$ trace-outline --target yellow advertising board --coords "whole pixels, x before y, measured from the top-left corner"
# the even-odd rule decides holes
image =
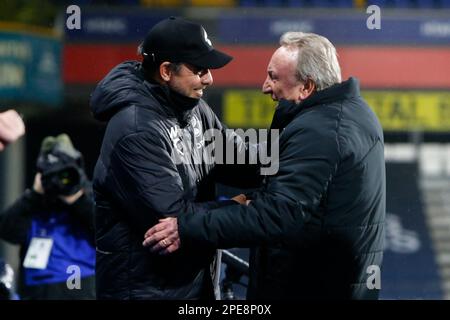
[[[269,96],[263,95],[260,91],[254,90],[229,90],[224,93],[222,113],[224,122],[229,126],[233,128],[269,128],[275,110],[276,104]]]
[[[377,115],[385,131],[408,131],[413,130],[434,131],[439,132],[450,131],[450,91],[363,91],[362,95]],[[224,93],[223,102],[223,120],[231,127],[241,127],[246,128],[250,127],[261,128],[269,127],[275,109],[276,103],[271,100],[269,96],[264,95],[255,90],[229,90]]]
[[[385,131],[407,131],[411,130],[434,131],[450,131],[450,92],[442,91],[434,91],[430,92],[422,91],[403,91],[399,92],[393,91],[365,91],[362,95],[375,112],[379,118]]]

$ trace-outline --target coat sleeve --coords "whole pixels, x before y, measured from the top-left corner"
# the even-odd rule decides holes
[[[115,194],[115,198],[121,207],[126,211],[131,222],[146,228],[157,223],[158,219],[168,216],[176,216],[187,213],[200,213],[212,208],[220,206],[219,202],[195,202],[188,200],[183,186],[183,182],[176,164],[169,153],[170,147],[165,145],[165,141],[158,133],[150,134],[146,132],[132,134],[122,139],[115,147],[111,156],[109,181],[107,181],[108,189]]]
[[[3,212],[0,215],[0,238],[11,243],[21,245],[26,243],[29,230],[31,225],[32,217],[32,212],[42,207],[42,196],[31,190],[26,190],[24,194],[15,202]]]
[[[227,163],[226,159],[223,159],[223,163],[216,164],[213,171],[213,177],[215,181],[226,185],[238,188],[256,188],[260,186],[262,182],[262,177],[260,174],[260,167],[258,155],[259,146],[257,141],[246,141],[233,130],[229,128],[219,120],[212,110],[208,107],[209,116],[213,123],[212,126],[221,132],[225,148],[232,148],[236,158],[238,154],[246,160],[245,164]],[[222,154],[226,154],[225,150],[223,150]]]
[[[285,132],[284,143],[280,145],[279,170],[275,176],[269,178],[267,184],[257,192],[257,197],[247,206],[240,205],[222,208],[199,214],[190,214],[178,218],[179,233],[182,245],[199,244],[218,248],[247,247],[269,244],[295,245],[300,243],[303,236],[307,236],[308,228],[316,228],[320,221],[318,206],[326,193],[327,188],[336,169],[338,158],[338,146],[335,137],[326,136],[320,133],[320,128],[304,128],[293,133]]]

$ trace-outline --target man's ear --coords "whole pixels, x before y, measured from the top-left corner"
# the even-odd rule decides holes
[[[170,67],[171,62],[164,61],[166,62],[161,63],[159,69],[159,73],[162,80],[166,82],[170,81],[172,75],[172,71]]]
[[[315,90],[316,92],[316,86],[314,82],[310,79],[308,78],[300,90],[300,92],[299,97],[301,101],[307,99]]]

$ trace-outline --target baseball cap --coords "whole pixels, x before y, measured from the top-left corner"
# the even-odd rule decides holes
[[[185,62],[201,68],[210,69],[215,69],[223,67],[232,60],[232,57],[218,50],[214,49],[204,28],[199,24],[191,22],[182,18],[172,16],[156,24],[149,32],[145,38],[142,46],[144,58],[156,61]]]

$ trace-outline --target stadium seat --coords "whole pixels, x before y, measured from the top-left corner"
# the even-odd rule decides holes
[[[174,7],[181,6],[183,5],[183,1],[181,0],[141,0],[141,4],[142,6],[157,7]]]
[[[287,2],[287,6],[292,7],[300,7],[321,8],[349,8],[353,7],[353,0],[288,0]]]
[[[368,7],[370,5],[377,5],[381,8],[407,8],[411,6],[411,0],[368,0],[367,3]]]
[[[413,2],[416,2],[416,7],[421,8],[435,8],[433,9],[440,8],[449,8],[450,6],[450,0],[413,0]]]
[[[367,5],[375,4],[383,8],[440,8],[450,8],[450,0],[368,0]]]
[[[236,6],[236,0],[217,0],[213,1],[209,0],[190,0],[190,5],[194,6],[205,7],[232,7]]]
[[[318,8],[352,8],[354,4],[354,0],[240,0],[240,6],[247,7],[254,7],[258,6],[269,7],[295,7]]]
[[[284,2],[283,0],[241,0],[240,2],[240,6],[247,7],[282,7]]]

